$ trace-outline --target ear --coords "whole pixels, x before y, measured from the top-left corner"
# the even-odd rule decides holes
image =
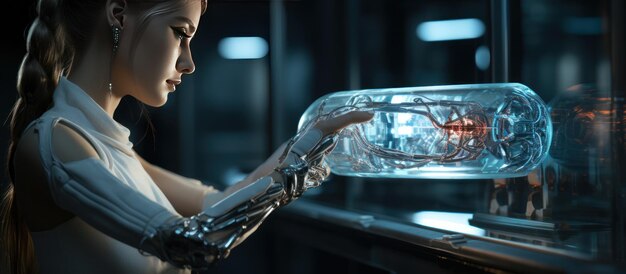
[[[112,26],[117,26],[123,29],[125,19],[127,15],[128,9],[127,4],[127,0],[107,0],[105,9],[108,23]]]

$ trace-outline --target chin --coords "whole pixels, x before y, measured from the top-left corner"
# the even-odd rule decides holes
[[[154,107],[160,107],[164,105],[167,101],[167,95],[162,96],[164,97],[153,98],[149,98],[149,99],[144,101],[143,103],[149,106]]]
[[[164,97],[164,98],[152,106],[155,107],[160,107],[166,104],[167,102],[167,97]]]

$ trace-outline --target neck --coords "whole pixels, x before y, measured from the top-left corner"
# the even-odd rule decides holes
[[[110,69],[111,55],[103,56],[102,50],[98,50],[93,47],[88,47],[94,50],[89,50],[78,60],[72,66],[71,73],[66,77],[75,84],[82,88],[95,102],[103,108],[111,118],[124,95],[117,94],[114,85],[112,91],[109,90],[110,77],[111,73]]]

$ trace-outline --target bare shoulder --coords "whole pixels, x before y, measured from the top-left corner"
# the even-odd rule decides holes
[[[62,122],[54,126],[51,139],[52,151],[61,162],[68,162],[80,160],[92,157],[98,157],[96,150],[83,135]],[[28,128],[23,134],[17,146],[15,155],[16,167],[21,166],[16,163],[24,163],[30,166],[28,163],[38,164],[41,165],[40,154],[40,150],[39,137],[34,128]]]
[[[57,158],[63,162],[68,162],[81,160],[92,157],[98,158],[98,155],[95,149],[83,135],[62,122],[61,122],[54,126],[52,133],[52,151],[57,157]]]

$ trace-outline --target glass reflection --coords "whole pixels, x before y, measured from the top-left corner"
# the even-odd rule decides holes
[[[413,214],[411,218],[414,223],[421,225],[445,230],[449,231],[478,236],[482,236],[486,235],[485,230],[469,225],[468,220],[472,218],[472,214],[464,213],[443,212],[433,211],[422,211]]]

